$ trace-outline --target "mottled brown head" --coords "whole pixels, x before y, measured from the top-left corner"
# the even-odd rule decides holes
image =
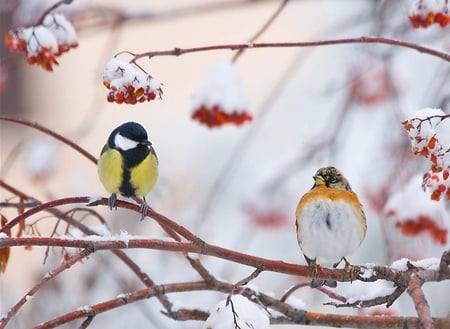
[[[324,186],[330,188],[339,189],[343,189],[351,191],[351,188],[349,183],[342,173],[334,167],[330,166],[331,167],[324,167],[319,169],[313,177],[315,182],[313,187],[320,186]]]

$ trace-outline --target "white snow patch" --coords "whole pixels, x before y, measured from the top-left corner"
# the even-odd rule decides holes
[[[260,308],[254,303],[250,301],[246,298],[240,295],[231,296],[232,303],[227,303],[226,299],[218,303],[211,311],[210,315],[204,324],[203,329],[227,329],[234,328],[238,326],[242,329],[270,329],[270,323],[269,318],[266,312]],[[232,308],[232,304],[235,312],[233,316]]]
[[[50,30],[46,27],[41,25],[19,30],[19,34],[22,39],[26,40],[27,49],[28,57],[35,56],[39,54],[43,48],[47,48],[53,53],[57,53],[58,49],[58,43],[56,38]]]
[[[36,178],[44,177],[48,175],[53,172],[56,166],[55,155],[56,157],[56,148],[54,143],[48,139],[44,138],[40,138],[29,142],[26,148],[26,155],[25,164],[27,172],[33,177]]]
[[[400,271],[404,271],[408,269],[407,264],[408,262],[412,264],[413,266],[429,270],[437,270],[439,269],[440,259],[439,259],[435,257],[430,257],[432,258],[426,258],[421,260],[413,261],[406,258],[402,258],[393,262],[390,267],[392,269]]]
[[[53,14],[48,14],[44,19],[43,25],[49,29],[52,32],[59,44],[68,45],[77,45],[77,36],[74,28],[70,21],[66,19],[64,15],[60,13],[55,13]]]
[[[306,303],[301,299],[292,295],[291,295],[287,298],[286,302],[292,306],[300,310],[307,310]]]
[[[92,203],[98,202],[98,201],[102,200],[103,196],[101,195],[91,195],[90,197],[89,195],[88,205]]]
[[[194,97],[192,103],[192,107],[194,110],[204,106],[211,108],[218,105],[223,111],[230,112],[238,110],[245,110],[249,108],[249,100],[243,89],[238,72],[234,64],[229,61],[219,61],[212,66],[206,74],[197,93]]]

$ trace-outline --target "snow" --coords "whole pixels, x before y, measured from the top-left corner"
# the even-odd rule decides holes
[[[296,297],[291,294],[287,299],[286,302],[287,303],[296,308],[300,310],[307,310],[307,307],[305,301],[297,297]]]
[[[354,303],[358,301],[372,300],[372,299],[383,296],[390,295],[393,291],[395,289],[390,282],[380,280],[375,282],[365,283],[360,281],[356,281],[346,287],[345,296],[346,296],[346,303]]]
[[[56,158],[56,149],[55,144],[51,140],[44,138],[40,138],[32,141],[27,144],[25,165],[27,170],[32,177],[37,178],[44,177],[51,173],[55,169],[56,165],[55,156]]]
[[[81,311],[86,313],[90,313],[92,310],[93,309],[89,306],[85,305],[86,306],[82,306],[77,309],[77,311]]]
[[[52,53],[56,53],[58,50],[58,43],[56,38],[52,32],[46,27],[41,25],[37,26],[23,29],[20,30],[20,34],[23,39],[27,41],[27,52],[29,57],[33,56],[37,56],[43,48],[50,49]]]
[[[423,269],[432,270],[437,270],[439,269],[440,259],[438,258],[433,257],[429,258],[426,258],[421,260],[413,261],[406,258],[404,258],[394,261],[389,268],[400,271],[404,271],[408,269],[407,264],[408,262],[412,264],[412,265]]]
[[[116,58],[113,58],[108,61],[103,73],[103,81],[108,82],[112,90],[119,90],[125,92],[127,87],[131,85],[137,90],[142,87],[145,91],[148,88],[158,96],[160,92],[161,83],[155,78],[143,72],[134,65],[130,63]]]
[[[363,264],[363,266],[361,268],[362,273],[359,274],[361,277],[366,279],[372,277],[374,274],[373,267],[377,265],[372,263],[371,263],[369,264]]]
[[[47,15],[44,19],[43,25],[48,28],[48,29],[55,37],[59,44],[70,45],[77,44],[77,37],[76,32],[70,21],[68,21],[64,15],[59,13],[55,13]]]
[[[426,17],[429,12],[437,13],[438,12],[444,12],[446,7],[448,13],[448,3],[444,0],[414,0],[410,8],[410,15],[419,15],[425,17]]]
[[[2,232],[0,232],[0,239],[4,239],[9,237],[8,236],[6,233]]]
[[[89,195],[88,205],[92,203],[98,202],[98,201],[102,200],[103,196],[101,195],[91,195],[90,197]]]
[[[422,181],[422,175],[416,175],[405,185],[403,189],[398,190],[397,193],[393,194],[386,204],[385,211],[386,214],[394,214],[397,221],[408,220],[415,218],[419,215],[425,215],[437,221],[437,224],[441,226],[445,226],[445,222],[450,220],[448,213],[446,211],[444,203],[431,200],[428,194],[423,191],[421,187]]]
[[[247,96],[244,92],[237,69],[233,63],[228,61],[219,61],[212,66],[206,74],[197,93],[194,97],[192,103],[192,108],[197,109],[203,105],[209,108],[216,106],[218,106],[226,112],[231,112],[237,110],[245,110],[249,108],[249,100]]]
[[[227,304],[227,299],[223,300],[216,305],[211,311],[210,315],[204,324],[203,329],[229,329],[233,328],[250,329],[270,329],[270,322],[267,313],[246,298],[240,295],[233,295],[231,298],[235,313],[235,317],[233,315],[231,302]],[[236,318],[236,326],[234,322],[234,318]]]

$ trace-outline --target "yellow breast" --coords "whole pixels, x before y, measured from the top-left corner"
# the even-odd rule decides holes
[[[103,149],[99,159],[97,168],[99,177],[106,190],[110,193],[119,193],[119,189],[121,185],[122,181],[123,171],[122,158],[120,152],[116,150],[108,148],[106,145]]]
[[[155,184],[158,177],[158,162],[157,158],[154,153],[150,153],[143,161],[136,166],[131,169],[130,174],[130,184],[134,187],[136,195],[141,196],[145,196],[151,191]]]

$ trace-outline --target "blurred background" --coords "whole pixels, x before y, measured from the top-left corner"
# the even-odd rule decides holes
[[[102,83],[102,73],[109,59],[122,50],[137,53],[212,45],[244,43],[253,37],[280,6],[281,1],[230,0],[178,1],[75,1],[56,10],[65,13],[77,31],[79,46],[60,56],[53,72],[29,65],[21,54],[11,53],[1,43],[0,90],[1,115],[22,118],[41,124],[74,141],[97,157],[110,132],[124,121],[138,121],[146,127],[160,160],[160,176],[155,189],[147,198],[150,206],[178,222],[209,243],[263,257],[301,264],[305,263],[296,241],[294,212],[298,200],[313,184],[312,175],[322,166],[333,165],[342,170],[361,199],[368,219],[368,234],[361,247],[347,259],[356,264],[389,264],[400,258],[419,259],[439,256],[449,247],[448,230],[450,220],[448,201],[434,202],[421,187],[421,177],[429,167],[427,161],[413,155],[407,135],[401,124],[412,112],[427,107],[440,108],[448,114],[450,66],[444,60],[409,49],[379,44],[349,44],[320,47],[252,49],[245,51],[234,63],[251,106],[246,110],[254,117],[252,121],[239,126],[230,125],[211,129],[192,119],[192,101],[209,69],[219,61],[232,60],[234,52],[226,50],[138,59],[138,64],[163,84],[163,99],[135,105],[107,103],[107,90]],[[449,29],[433,25],[425,29],[413,29],[408,18],[413,1],[314,1],[290,0],[257,42],[311,41],[374,35],[413,42],[450,52]],[[71,148],[31,128],[0,120],[1,180],[42,201],[71,196],[107,195],[98,179],[95,166]],[[106,252],[97,252],[82,264],[78,264],[50,283],[22,308],[9,327],[26,328],[81,306],[93,304],[142,287],[130,271]],[[13,248],[6,272],[0,277],[0,313],[4,313],[61,260],[61,250],[51,249],[44,265],[45,248],[30,249]],[[199,322],[175,322],[160,314],[161,307],[155,300],[145,300],[97,316],[90,327],[202,328]],[[147,250],[129,250],[128,254],[158,283],[194,280],[198,276],[179,255]],[[1,34],[5,35],[10,28],[33,25],[54,1],[32,0],[12,1],[2,0],[0,7]],[[415,315],[415,310],[407,295],[387,310],[383,307],[364,310],[340,309],[322,305],[328,298],[305,287],[294,294],[311,311],[375,314]],[[165,235],[151,219],[140,222],[136,214],[121,210],[111,212],[100,206],[97,210],[106,217],[112,235],[125,231],[132,235],[153,236]],[[290,286],[308,279],[270,273],[264,273],[250,284],[257,289],[280,297]],[[215,275],[235,283],[251,273],[252,269],[206,257],[203,262]],[[447,316],[450,311],[448,302],[449,282],[425,285],[433,316]],[[169,296],[180,305],[209,309],[225,296],[214,293],[188,293]],[[356,283],[340,283],[337,290],[347,296],[374,296],[390,286]],[[41,214],[31,219],[28,233],[47,235],[53,230],[55,220]],[[10,220],[17,213],[12,209],[1,208],[0,213]],[[7,200],[12,194],[0,189],[0,199]],[[430,219],[426,226],[418,223],[424,216]],[[131,60],[132,56],[123,53],[119,59]],[[87,218],[85,222],[98,225],[95,220]]]

